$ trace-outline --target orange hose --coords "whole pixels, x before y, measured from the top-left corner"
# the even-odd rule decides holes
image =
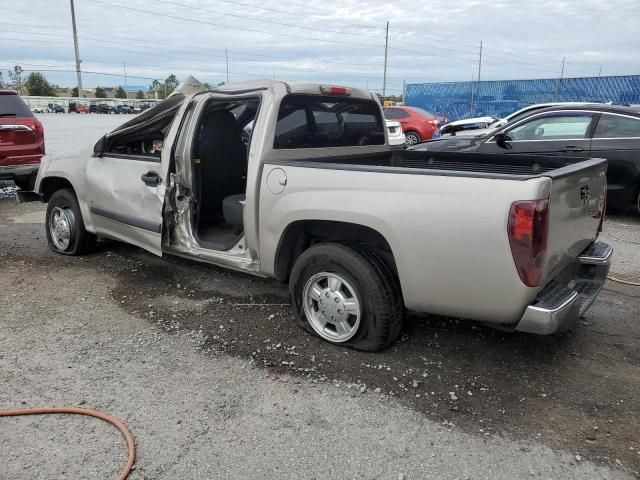
[[[128,461],[126,466],[118,478],[118,480],[125,480],[128,476],[132,468],[135,461],[135,448],[133,436],[123,422],[117,418],[109,414],[93,410],[76,407],[45,407],[41,408],[34,408],[7,410],[0,410],[0,417],[11,416],[30,415],[53,414],[77,414],[91,416],[101,419],[111,424],[120,431],[126,440],[128,451]]]

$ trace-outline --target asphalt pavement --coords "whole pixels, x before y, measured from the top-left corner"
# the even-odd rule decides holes
[[[108,411],[125,421],[136,438],[139,456],[132,479],[268,478],[370,479],[635,478],[640,467],[640,288],[610,280],[588,314],[572,332],[551,337],[501,333],[468,321],[428,316],[409,316],[399,343],[378,355],[336,348],[298,329],[290,312],[286,288],[279,283],[175,258],[158,258],[139,249],[113,241],[102,242],[97,253],[75,259],[54,254],[47,249],[43,220],[44,204],[19,204],[0,184],[0,386],[1,408],[74,405]],[[1,479],[114,478],[126,459],[124,443],[115,429],[95,419],[54,416],[0,419]],[[125,120],[120,116],[42,115],[50,153],[63,156],[71,148],[91,146],[103,131]],[[616,247],[612,276],[624,282],[637,282],[640,268],[640,219],[628,214],[609,216],[602,238]]]

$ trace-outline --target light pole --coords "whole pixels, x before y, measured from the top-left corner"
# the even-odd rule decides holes
[[[71,14],[72,19],[73,35],[75,54],[77,80],[78,98],[82,98],[82,90],[81,67],[81,63],[79,51],[76,22],[74,4],[74,0],[70,0]]]

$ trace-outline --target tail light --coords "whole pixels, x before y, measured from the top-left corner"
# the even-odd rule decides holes
[[[519,276],[524,284],[531,287],[539,286],[542,280],[543,269],[546,253],[548,238],[549,200],[530,200],[513,202],[510,210],[508,224],[508,236],[512,254]]]
[[[322,85],[319,90],[324,94],[336,95],[349,96],[351,93],[351,89],[344,87],[337,86]]]
[[[603,204],[599,223],[597,232],[600,233],[603,231],[603,223],[606,213],[607,202],[608,192],[608,187],[606,183],[605,182],[604,196],[604,200]]]
[[[44,139],[44,130],[42,122],[36,118],[26,118],[16,121],[16,122],[29,128],[35,133],[36,139],[38,142],[42,141],[42,150],[41,154],[45,154]]]

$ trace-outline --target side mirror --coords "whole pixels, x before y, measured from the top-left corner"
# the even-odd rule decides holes
[[[499,132],[494,135],[494,139],[496,143],[499,147],[507,149],[512,148],[512,146],[506,141],[510,138],[503,132]]]
[[[93,149],[94,156],[98,157],[101,156],[104,150],[105,138],[105,136],[102,136],[94,146],[94,151]]]

